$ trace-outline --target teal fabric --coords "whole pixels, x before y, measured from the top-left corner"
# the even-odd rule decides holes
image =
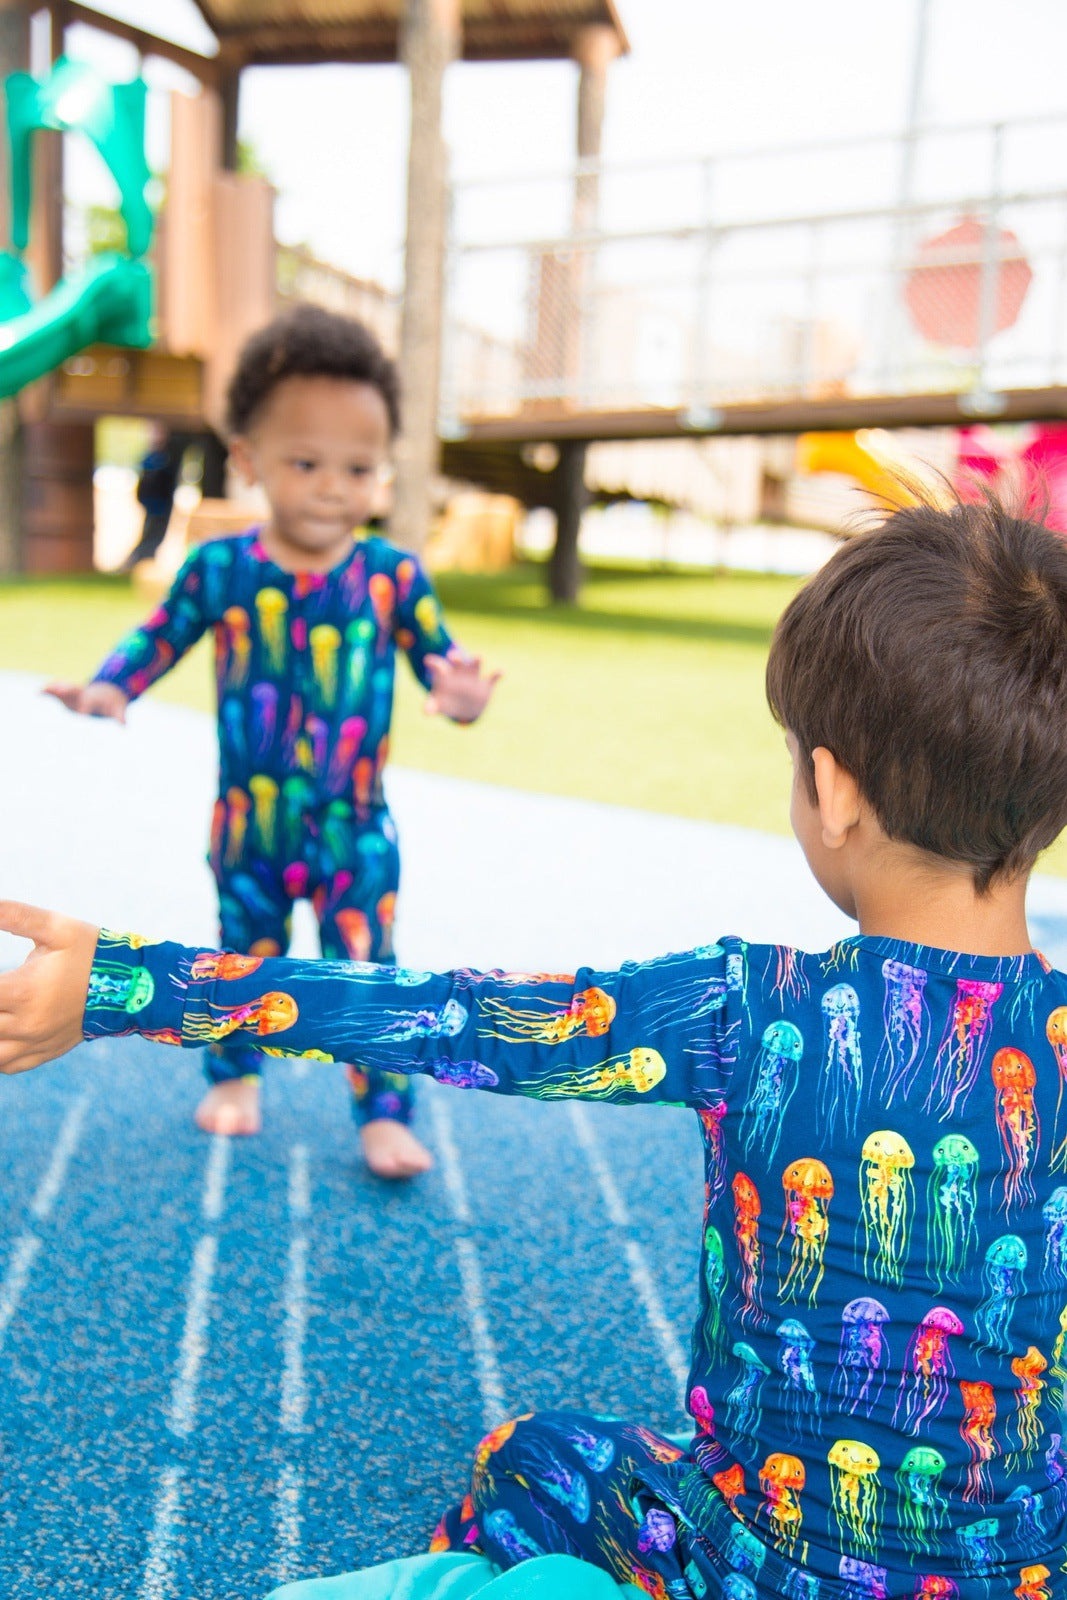
[[[267,1600],[469,1600],[476,1595],[482,1600],[643,1600],[640,1591],[631,1585],[619,1585],[603,1570],[565,1555],[554,1554],[530,1560],[501,1573],[482,1556],[441,1552],[393,1561],[358,1572],[296,1582],[273,1591]]]

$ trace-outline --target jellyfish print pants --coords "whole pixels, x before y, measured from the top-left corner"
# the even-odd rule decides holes
[[[389,815],[385,813],[359,829],[341,861],[312,833],[305,842],[301,862],[284,864],[268,857],[243,853],[235,866],[212,860],[219,896],[221,945],[242,954],[271,956],[285,953],[289,944],[294,900],[309,898],[317,916],[322,957],[331,960],[391,961],[393,913],[399,877],[399,853]],[[412,1111],[411,1078],[354,1063],[344,1068],[352,1093],[352,1111],[357,1124],[386,1118],[408,1124]],[[261,1076],[268,1057],[250,1044],[231,1040],[210,1046],[206,1059],[207,1077],[214,1083]]]
[[[644,1472],[662,1473],[665,1464],[684,1454],[675,1445],[634,1424],[568,1411],[546,1411],[504,1423],[484,1438],[476,1452],[470,1493],[441,1519],[430,1549],[482,1553],[503,1569],[540,1555],[562,1553],[581,1558],[650,1593],[690,1600],[693,1592],[683,1572],[688,1562],[677,1522],[666,1508],[638,1491]]]

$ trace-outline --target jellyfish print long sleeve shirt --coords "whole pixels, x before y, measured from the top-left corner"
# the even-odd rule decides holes
[[[688,1544],[694,1593],[815,1600],[1051,1599],[1066,1594],[1067,1171],[1067,979],[1035,955],[998,959],[953,954],[881,938],[855,937],[820,955],[729,940],[684,954],[571,977],[457,970],[446,974],[270,959],[248,968],[216,953],[101,936],[85,1014],[86,1036],[132,1031],[187,1047],[232,1034],[252,1036],[278,1053],[352,1059],[493,1093],[689,1106],[698,1115],[705,1151],[701,1270],[688,1398],[696,1429],[690,1449],[650,1470],[634,1490],[671,1510]]]
[[[345,560],[326,573],[290,573],[273,563],[255,531],[204,543],[191,553],[158,611],[117,645],[95,677],[117,685],[133,700],[161,676],[210,628],[215,635],[220,757],[220,805],[216,817],[216,845],[247,840],[267,857],[285,852],[287,831],[297,841],[307,821],[344,809],[364,816],[382,804],[381,775],[387,754],[397,647],[405,651],[419,680],[429,688],[426,655],[446,652],[452,645],[433,589],[419,561],[375,535],[358,536]]]

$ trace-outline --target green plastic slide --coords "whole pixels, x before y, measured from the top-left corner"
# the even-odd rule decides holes
[[[9,397],[31,382],[49,372],[88,345],[98,342],[144,347],[151,343],[150,321],[152,293],[150,270],[141,262],[111,253],[95,257],[83,272],[62,281],[37,304],[0,324],[0,397]]]

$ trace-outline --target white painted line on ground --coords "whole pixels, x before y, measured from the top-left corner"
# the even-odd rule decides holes
[[[306,1078],[310,1070],[311,1063],[308,1058],[302,1057],[292,1058],[292,1076],[298,1081]]]
[[[436,1146],[445,1187],[454,1219],[460,1228],[455,1241],[464,1301],[471,1337],[485,1424],[488,1429],[496,1426],[508,1415],[508,1409],[495,1344],[489,1327],[480,1262],[475,1243],[467,1231],[473,1219],[459,1155],[452,1133],[451,1115],[445,1103],[445,1092],[428,1096]]]
[[[309,1215],[311,1207],[309,1162],[307,1146],[297,1145],[291,1148],[289,1170],[288,1207],[292,1218],[303,1218]]]
[[[181,1488],[184,1474],[179,1466],[171,1466],[165,1469],[156,1498],[153,1523],[139,1596],[139,1600],[171,1600],[177,1594],[174,1565],[181,1510]]]
[[[9,1325],[16,1312],[27,1283],[31,1266],[41,1246],[41,1240],[34,1234],[26,1230],[16,1241],[5,1273],[0,1285],[0,1348],[3,1343]]]
[[[279,1476],[275,1499],[275,1529],[276,1545],[275,1576],[279,1582],[292,1581],[300,1576],[302,1549],[302,1530],[301,1501],[303,1489],[303,1477],[294,1463],[285,1462],[282,1466]]]
[[[30,1205],[30,1212],[39,1221],[47,1220],[64,1181],[70,1160],[80,1138],[89,1102],[89,1095],[83,1095],[73,1102],[67,1112],[54,1145],[51,1160]]]
[[[200,1369],[208,1345],[207,1336],[210,1314],[211,1284],[217,1262],[217,1238],[208,1233],[198,1241],[194,1255],[187,1294],[185,1323],[180,1347],[178,1369],[172,1391],[166,1425],[175,1433],[185,1436],[192,1432],[195,1422],[197,1397],[196,1392]]]
[[[572,1100],[568,1109],[576,1134],[598,1186],[610,1221],[624,1233],[623,1246],[632,1283],[658,1341],[671,1374],[678,1386],[681,1409],[685,1410],[688,1362],[681,1344],[665,1312],[662,1300],[642,1246],[633,1235],[632,1220],[601,1150],[593,1128],[584,1108]]]
[[[304,1370],[304,1344],[307,1327],[307,1239],[301,1226],[311,1209],[308,1152],[306,1145],[298,1144],[291,1147],[288,1171],[288,1207],[292,1229],[283,1297],[285,1328],[283,1339],[283,1367],[279,1408],[279,1424],[283,1431],[294,1434],[303,1430],[308,1403],[308,1395]]]
[[[212,1139],[205,1178],[202,1200],[202,1215],[205,1221],[216,1221],[220,1218],[224,1203],[232,1140],[216,1133]]]

